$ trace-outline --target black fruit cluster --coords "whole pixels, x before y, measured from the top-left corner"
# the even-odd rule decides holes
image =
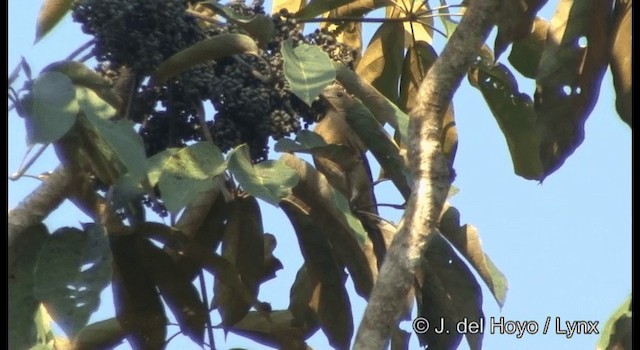
[[[270,16],[276,33],[257,55],[238,55],[195,67],[182,73],[162,86],[144,85],[145,78],[165,59],[205,38],[227,33],[244,32],[240,26],[232,21],[216,25],[199,26],[197,21],[187,13],[186,8],[191,3],[183,0],[76,0],[72,17],[81,24],[85,33],[93,35],[96,40],[95,52],[97,59],[115,70],[126,65],[138,75],[139,86],[127,115],[141,125],[140,131],[149,157],[169,147],[184,147],[188,142],[203,140],[210,136],[223,152],[243,143],[248,143],[254,162],[267,159],[269,138],[278,139],[289,135],[317,121],[322,112],[320,105],[308,106],[291,92],[283,73],[283,61],[280,49],[282,41],[291,39],[295,46],[306,43],[320,46],[333,59],[352,67],[355,55],[353,50],[337,42],[332,34],[326,31],[317,31],[304,37],[299,25],[286,10]],[[227,6],[239,16],[248,17],[264,14],[264,8],[235,4]],[[204,101],[211,101],[217,114],[205,121],[197,115]]]

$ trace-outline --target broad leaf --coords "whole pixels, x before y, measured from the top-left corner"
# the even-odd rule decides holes
[[[45,144],[53,142],[59,139],[69,131],[75,122],[79,110],[79,106],[76,97],[76,91],[70,78],[63,74],[58,72],[45,72],[35,79],[32,89],[30,102],[31,102],[28,114],[25,119],[27,134],[27,143],[30,145],[37,143]]]
[[[284,63],[283,69],[285,77],[289,83],[292,92],[303,101],[309,105],[315,100],[325,87],[334,82],[335,78],[335,72],[332,61],[327,54],[319,47],[315,45],[302,44],[294,48],[291,40],[282,41],[282,47],[281,52],[283,57]]]
[[[230,215],[225,226],[225,231],[222,242],[221,252],[222,256],[235,266],[243,282],[254,297],[257,297],[262,276],[265,258],[262,221],[260,209],[255,197],[249,196],[245,197],[238,197],[229,204]],[[251,304],[238,297],[232,286],[226,285],[224,280],[216,280],[214,284],[214,302],[222,318],[222,326],[226,330],[242,319],[250,310]]]
[[[324,177],[315,170],[311,165],[292,155],[286,154],[281,159],[300,176],[300,182],[293,188],[292,195],[288,200],[307,209],[315,221],[325,223],[326,227],[330,227],[333,229],[324,231],[328,236],[339,258],[343,261],[350,273],[357,293],[364,297],[368,296],[372,288],[374,275],[377,271],[376,260],[372,244],[358,219],[351,214],[347,199],[341,194],[333,189]]]
[[[54,28],[55,26],[71,8],[72,0],[45,0],[40,9],[36,25],[36,35],[35,42],[37,42]]]
[[[503,3],[497,17],[498,33],[495,40],[494,49],[494,54],[496,58],[500,57],[509,44],[530,34],[537,13],[548,0],[514,0]]]
[[[202,4],[230,22],[236,24],[240,28],[245,31],[258,41],[263,47],[272,39],[275,33],[275,28],[273,22],[270,17],[262,14],[256,14],[249,16],[229,6],[231,4],[223,5],[216,1],[210,1]]]
[[[173,55],[160,64],[156,70],[152,75],[152,83],[159,85],[163,83],[167,80],[183,71],[202,63],[213,61],[238,54],[249,53],[258,53],[258,47],[254,40],[250,37],[245,35],[227,33],[203,40]]]
[[[112,285],[116,316],[117,320],[125,331],[128,342],[134,350],[142,349],[149,350],[164,349],[165,343],[167,321],[164,307],[156,288],[153,277],[145,268],[140,254],[144,246],[151,243],[138,235],[115,236],[110,234],[111,249],[113,254],[113,274]]]
[[[541,58],[536,78],[535,109],[537,113],[537,124],[541,135],[540,154],[544,173],[543,178],[560,168],[564,162],[584,140],[584,125],[598,98],[601,82],[609,60],[609,34],[611,15],[611,4],[605,1],[583,0],[579,1],[561,0],[558,4],[557,10],[550,23],[544,52]]]
[[[620,117],[631,127],[632,125],[632,74],[631,29],[632,23],[631,0],[617,0],[614,11],[614,20],[612,33],[613,43],[610,50],[611,68],[616,95],[616,109]]]
[[[374,34],[356,69],[356,73],[373,86],[388,99],[392,101],[397,101],[398,95],[398,84],[401,72],[404,52],[404,42],[398,39],[398,33],[404,33],[404,28],[401,22],[387,22],[382,24]]]
[[[419,22],[409,21],[402,22],[404,29],[404,47],[407,48],[419,41],[423,41],[431,44],[433,40],[433,17],[428,17],[419,20]],[[386,13],[387,18],[405,18],[409,17],[413,14],[417,15],[423,11],[427,14],[429,10],[427,2],[412,0],[403,0],[395,2],[395,6],[387,6]]]
[[[74,336],[80,329],[86,325],[92,313],[96,311],[100,303],[100,293],[109,283],[111,271],[111,257],[108,240],[106,233],[102,227],[92,224],[85,224],[84,231],[74,228],[62,228],[53,233],[47,240],[40,253],[37,265],[34,271],[35,281],[34,292],[37,298],[44,303],[50,315],[69,337]]]
[[[596,347],[597,350],[628,350],[632,349],[632,300],[631,295],[611,316],[607,321],[602,330],[602,333]]]
[[[295,17],[299,18],[304,19],[312,18],[337,8],[341,6],[356,2],[358,0],[310,0],[302,9],[295,14]]]
[[[225,171],[226,167],[226,163],[222,154],[216,146],[208,142],[199,142],[184,148],[168,157],[168,159],[163,163],[162,172],[158,180],[158,184],[164,202],[168,210],[173,213],[177,212],[194,200],[198,194],[213,188],[215,184],[213,179]]]
[[[514,41],[508,59],[511,65],[523,75],[528,78],[534,79],[536,75],[545,44],[549,23],[541,18],[536,18],[533,24],[533,30],[526,36],[520,39]]]
[[[124,341],[126,334],[124,330],[116,318],[111,318],[106,320],[100,321],[87,325],[79,331],[73,342],[73,349],[78,350],[107,349],[116,347]]]
[[[285,9],[290,13],[295,13],[305,6],[305,0],[273,0],[272,5],[271,14],[277,14],[280,10]]]
[[[279,310],[269,313],[268,318],[255,311],[250,312],[238,323],[234,327],[230,329],[231,332],[268,346],[280,349],[303,350],[309,349],[304,341],[306,333],[304,329],[293,325],[294,318],[291,311],[287,310]]]
[[[470,72],[468,76],[472,85],[480,90],[506,139],[514,168],[514,173],[527,179],[540,180],[544,176],[539,152],[540,138],[536,124],[537,117],[533,107],[533,103],[528,95],[519,92],[516,80],[510,71],[502,63],[495,66],[486,62],[479,62]]]
[[[456,208],[445,205],[440,221],[439,228],[441,232],[471,265],[481,277],[493,295],[501,309],[505,302],[508,289],[508,282],[500,270],[498,270],[489,257],[483,250],[478,232],[474,226],[467,224],[460,226],[460,213]]]
[[[49,236],[48,230],[44,224],[38,224],[25,229],[19,234],[12,243],[12,249],[8,251],[8,330],[8,350],[20,350],[27,349],[36,343],[36,331],[34,321],[34,317],[40,305],[34,294],[34,271],[41,248]]]
[[[248,146],[242,145],[235,148],[229,155],[229,170],[234,174],[235,178],[244,190],[256,197],[265,201],[271,204],[276,205],[290,193],[292,187],[297,184],[299,178],[296,172],[287,167],[281,159],[264,161],[255,165],[251,163]]]

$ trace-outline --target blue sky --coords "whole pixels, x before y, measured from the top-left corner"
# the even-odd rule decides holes
[[[538,322],[541,330],[547,316],[552,318],[549,334],[524,335],[520,340],[514,335],[492,334],[485,330],[484,349],[577,349],[594,348],[599,335],[576,335],[568,340],[566,336],[554,334],[556,316],[563,321],[600,321],[600,331],[609,316],[631,291],[631,129],[618,118],[614,108],[615,97],[610,72],[604,77],[598,102],[587,122],[585,141],[565,163],[541,185],[514,175],[506,142],[480,93],[464,81],[454,100],[459,143],[455,164],[457,175],[454,185],[461,190],[450,202],[461,211],[462,223],[471,223],[479,229],[485,251],[508,278],[509,289],[505,306],[501,311],[483,285],[485,314],[487,318],[504,316],[505,320]],[[41,2],[8,0],[9,16],[9,73],[23,56],[30,63],[34,76],[47,64],[62,59],[89,39],[68,16],[52,33],[34,46],[35,23]],[[275,207],[262,203],[265,231],[274,234],[279,242],[274,254],[284,262],[284,269],[278,272],[277,278],[262,285],[258,299],[272,303],[274,309],[287,308],[289,288],[302,261],[293,232],[285,216]],[[17,170],[26,149],[24,122],[12,111],[9,115],[8,152],[10,173]],[[66,203],[45,221],[51,231],[61,226],[76,226],[89,220],[70,204]],[[38,180],[23,178],[16,182],[9,181],[8,204],[12,208],[38,185]],[[240,347],[259,349],[264,347],[231,334],[225,339],[222,332],[215,332],[218,349]],[[59,162],[50,148],[28,173],[36,174],[53,169]],[[114,316],[110,288],[106,289],[101,307],[91,318],[95,321]],[[401,203],[390,185],[384,184],[375,188],[380,202]],[[353,292],[352,283],[348,281],[356,327],[366,303]],[[196,347],[187,338],[179,336],[169,344],[170,349],[187,349]],[[325,336],[319,331],[308,342],[315,349],[329,349]],[[520,91],[532,94],[535,85],[532,81],[519,78]],[[394,209],[382,209],[382,215],[396,222],[401,214]],[[556,1],[551,1],[540,14],[548,20],[553,14]],[[414,335],[411,349],[419,348]],[[170,326],[168,334],[173,334],[178,328]],[[505,64],[507,54],[499,60]],[[127,343],[119,348],[130,348]],[[369,26],[365,33],[372,34]]]

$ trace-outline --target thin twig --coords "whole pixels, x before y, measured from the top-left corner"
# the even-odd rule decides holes
[[[70,54],[69,55],[65,60],[72,60],[76,57],[81,53],[93,45],[96,41],[96,39],[92,39],[87,42],[79,47]]]
[[[92,58],[92,57],[96,55],[92,52],[90,52],[78,59],[78,62],[82,62],[83,63],[87,61]]]
[[[174,339],[177,336],[183,332],[179,331],[177,332],[168,338],[167,339],[165,342],[165,345],[168,345],[170,341]]]
[[[206,305],[208,300],[208,296],[206,290],[206,284],[204,278],[204,274],[201,268],[199,271],[199,279],[201,292],[204,304]],[[210,315],[208,312],[206,320],[207,329],[207,333],[209,340],[210,348],[215,349],[215,345],[214,341],[212,325]]]
[[[9,175],[9,179],[13,181],[17,180],[24,175],[24,174],[34,163],[42,154],[45,151],[49,144],[48,143],[44,145],[25,163],[27,156],[33,148],[33,146],[30,147],[23,158],[23,159],[18,171],[10,176]]]
[[[9,76],[8,82],[10,86],[19,76],[19,74],[22,67],[22,61],[17,65]]]

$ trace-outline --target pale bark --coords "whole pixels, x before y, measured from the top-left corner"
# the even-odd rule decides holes
[[[405,215],[386,255],[357,334],[354,348],[366,350],[384,349],[388,343],[391,332],[397,323],[404,306],[408,294],[413,286],[414,276],[422,255],[434,235],[438,234],[437,227],[438,220],[449,189],[452,176],[447,158],[442,154],[439,141],[441,133],[440,125],[454,94],[471,65],[477,57],[477,53],[486,39],[496,20],[495,16],[500,8],[501,0],[471,0],[464,16],[439,57],[421,84],[418,96],[418,104],[410,113],[408,158],[414,181],[412,193],[407,203]]]

